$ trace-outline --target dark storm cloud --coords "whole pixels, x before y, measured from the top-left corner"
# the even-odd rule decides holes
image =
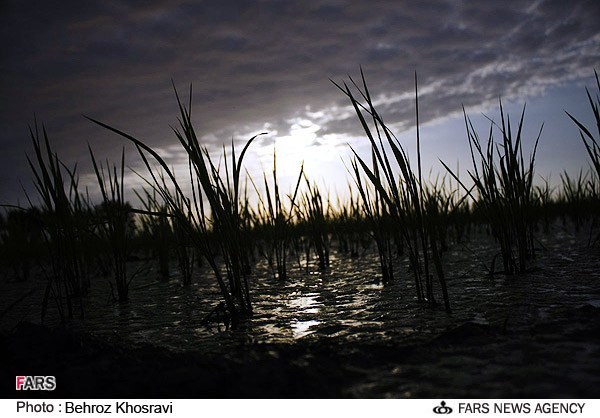
[[[232,137],[262,130],[266,124],[280,135],[288,134],[293,117],[309,118],[320,126],[319,133],[356,133],[359,127],[350,117],[344,97],[327,79],[342,80],[346,74],[358,75],[358,66],[362,65],[385,118],[401,127],[413,123],[413,70],[419,71],[423,122],[458,111],[461,104],[476,106],[499,97],[523,97],[543,91],[547,87],[586,77],[600,61],[600,4],[596,1],[479,2],[467,1],[310,1],[296,2],[280,0],[248,1],[172,1],[103,1],[71,2],[22,1],[4,2],[0,9],[1,62],[0,149],[12,158],[3,157],[2,174],[3,198],[17,175],[27,178],[25,169],[17,169],[27,140],[26,124],[32,121],[34,111],[45,121],[64,158],[86,160],[86,142],[90,141],[98,153],[114,153],[123,144],[79,116],[82,112],[133,133],[166,151],[175,142],[168,126],[176,121],[176,108],[170,80],[174,79],[184,96],[189,82],[194,82],[194,110],[198,128],[208,142],[228,141]]]

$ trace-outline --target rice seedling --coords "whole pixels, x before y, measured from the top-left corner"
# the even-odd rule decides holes
[[[600,189],[598,189],[600,174],[600,83],[598,73],[594,70],[596,82],[597,90],[594,98],[586,86],[586,91],[588,102],[593,114],[596,123],[597,135],[597,139],[588,128],[576,118],[568,112],[565,112],[568,116],[576,125],[579,129],[579,134],[588,154],[594,172],[590,177],[590,185],[594,198],[594,221],[592,227],[596,224],[598,215],[600,212]],[[597,242],[600,238],[600,234],[592,241]],[[591,237],[592,231],[590,229],[590,245],[592,242]]]
[[[124,190],[125,150],[122,149],[120,167],[115,165],[111,167],[108,161],[104,164],[98,164],[91,147],[88,146],[96,178],[101,192],[102,202],[97,213],[98,219],[96,231],[102,242],[106,244],[106,252],[110,254],[110,263],[117,290],[118,300],[125,303],[128,299],[130,282],[134,277],[129,278],[127,274],[127,262],[131,249],[131,238],[134,229],[131,217],[131,206],[125,201]]]
[[[265,192],[264,200],[255,184],[254,187],[259,198],[258,224],[263,232],[263,235],[267,248],[264,254],[271,268],[276,268],[273,275],[281,280],[287,279],[287,259],[290,242],[291,226],[294,215],[293,209],[295,204],[303,174],[303,166],[301,166],[300,171],[296,185],[292,194],[288,195],[289,204],[285,205],[282,198],[277,178],[277,166],[276,152],[274,148],[273,157],[272,190],[265,172],[263,177]],[[273,263],[273,257],[275,260],[275,267]]]
[[[163,202],[159,203],[157,194],[155,190],[149,191],[143,187],[142,192],[134,191],[142,205],[142,210],[137,212],[141,215],[139,219],[140,220],[142,240],[144,242],[150,243],[152,255],[157,261],[159,277],[161,281],[168,281],[170,277],[170,272],[171,250],[173,246],[173,232],[169,218],[167,215],[167,205]],[[184,279],[184,284],[187,280],[186,274],[187,269],[182,272]]]
[[[362,70],[361,69],[362,88],[350,77],[351,83],[358,91],[365,104],[361,104],[345,82],[342,86],[333,82],[349,99],[371,145],[372,163],[371,167],[354,151],[354,175],[366,209],[370,206],[372,210],[377,210],[392,217],[407,249],[414,274],[416,294],[419,301],[428,301],[431,305],[435,304],[433,285],[433,278],[430,274],[430,255],[434,258],[433,262],[442,292],[446,311],[450,312],[450,306],[436,234],[432,233],[424,200],[425,187],[423,188],[420,143],[417,80],[415,73],[416,124],[417,128],[417,172],[412,169],[408,156],[400,143],[387,126],[375,108]],[[391,151],[400,172],[398,180],[386,153],[387,149],[383,141]],[[376,192],[374,197],[367,193],[367,189],[360,180],[361,174],[365,175]],[[380,259],[389,259],[384,247],[384,252],[380,252]],[[381,267],[390,270],[387,265]],[[370,126],[367,119],[371,121]]]
[[[543,185],[534,185],[534,192],[535,196],[534,200],[537,204],[537,211],[539,212],[536,216],[537,219],[541,219],[543,222],[543,231],[548,233],[552,216],[552,209],[555,203],[553,200],[554,188],[550,187],[549,179],[543,178]]]
[[[13,207],[7,209],[6,218],[0,214],[0,242],[1,248],[0,255],[2,264],[8,268],[14,271],[15,277],[24,281],[29,279],[31,274],[32,264],[43,255],[43,232],[41,224],[41,213],[36,207],[26,208]]]
[[[240,247],[242,251],[242,264],[243,274],[247,275],[251,274],[253,263],[256,259],[254,254],[254,250],[256,242],[253,238],[253,228],[255,227],[254,220],[255,220],[252,208],[251,209],[250,198],[248,192],[248,181],[251,180],[250,175],[246,172],[246,179],[244,186],[243,193],[240,198],[240,204],[239,214],[240,224],[240,238],[242,241]]]
[[[376,244],[380,263],[382,278],[381,280],[384,285],[390,283],[393,279],[393,246],[392,242],[394,225],[391,221],[391,216],[379,192],[370,187],[363,181],[359,167],[355,157],[351,163],[352,168],[357,187],[362,199],[363,205],[362,209],[370,225],[370,230],[373,238]],[[376,159],[373,159],[373,170],[378,178],[379,176],[379,171],[377,167]],[[372,194],[376,195],[374,199],[370,198]]]
[[[465,122],[473,167],[468,173],[477,193],[477,197],[472,193],[472,189],[466,187],[452,170],[442,162],[447,171],[455,178],[471,198],[491,229],[492,234],[499,244],[505,274],[524,273],[527,269],[527,261],[535,256],[533,241],[533,235],[535,223],[535,209],[537,205],[537,197],[534,192],[533,183],[536,151],[543,127],[539,131],[527,164],[523,157],[523,145],[522,130],[524,121],[525,107],[523,108],[516,133],[512,132],[510,116],[506,115],[500,100],[500,126],[491,121],[487,142],[484,149],[480,138],[463,108]],[[494,142],[493,133],[494,127],[498,128],[503,139],[499,145]]]
[[[598,180],[595,171],[590,171],[586,173],[580,171],[577,177],[572,177],[566,172],[561,173],[562,187],[557,203],[560,207],[560,213],[562,217],[568,216],[573,224],[576,232],[579,232],[585,224],[589,224],[589,234],[588,245],[594,244],[600,237],[600,236],[593,237],[598,221],[598,217],[600,210],[600,200]]]
[[[244,259],[248,253],[242,238],[243,221],[240,209],[240,175],[244,156],[251,143],[258,135],[247,141],[239,156],[236,156],[235,147],[232,140],[230,154],[223,148],[224,173],[214,163],[207,148],[201,145],[191,121],[191,100],[192,92],[190,87],[190,101],[187,107],[183,105],[175,89],[180,114],[179,127],[173,129],[176,136],[188,156],[191,175],[190,182],[192,187],[191,196],[185,195],[173,172],[161,156],[140,140],[122,131],[91,118],[88,119],[128,140],[135,145],[152,179],[152,186],[168,205],[168,215],[179,221],[189,239],[202,254],[210,265],[215,276],[233,323],[251,315],[252,309],[248,279],[244,266]],[[209,236],[209,229],[219,237],[217,243],[225,265],[226,277],[224,277],[213,251]],[[168,178],[160,180],[149,160],[150,156],[158,163]],[[204,199],[208,202],[211,213],[210,220],[205,212]],[[195,223],[189,223],[191,213],[194,217]],[[231,166],[227,163],[231,157]]]
[[[344,201],[337,196],[337,211],[334,212],[332,217],[331,226],[332,231],[337,240],[340,253],[347,254],[352,258],[357,258],[370,244],[369,238],[370,230],[364,227],[367,221],[363,214],[361,207],[360,200],[354,197],[353,187],[349,184],[349,195],[348,199]]]
[[[591,131],[576,118],[568,112],[565,112],[568,116],[576,125],[579,129],[580,137],[584,145],[597,176],[600,177],[600,147],[599,143],[600,139],[600,80],[596,71],[594,71],[597,87],[597,92],[594,99],[588,89],[586,87],[586,92],[589,104],[595,119],[597,129],[598,139],[594,137]]]
[[[39,197],[39,203],[42,214],[41,219],[47,251],[50,257],[52,271],[49,275],[42,307],[42,322],[44,319],[51,296],[55,301],[61,320],[72,319],[77,309],[80,317],[84,317],[83,296],[90,285],[86,267],[87,263],[85,251],[87,244],[86,239],[89,235],[89,204],[78,191],[77,165],[70,169],[61,161],[51,147],[47,132],[43,126],[41,134],[36,123],[34,129],[29,129],[34,149],[34,159],[26,156],[34,177],[34,185]],[[29,205],[34,206],[28,195]]]
[[[196,249],[190,239],[186,231],[193,227],[195,221],[194,214],[190,207],[183,213],[184,217],[175,217],[169,215],[169,205],[164,201],[159,204],[156,199],[156,192],[154,189],[152,195],[146,190],[146,201],[145,205],[146,209],[145,215],[150,217],[155,227],[154,230],[157,237],[162,243],[158,245],[158,252],[159,270],[160,276],[163,281],[168,281],[170,277],[170,269],[171,249],[175,252],[178,266],[180,271],[183,285],[188,287],[191,283],[194,266],[197,257],[200,268],[201,262]],[[181,208],[185,208],[185,204],[182,200],[182,196],[176,194],[173,197],[177,206]],[[161,184],[166,187],[166,182],[162,172],[159,177]],[[191,179],[191,166],[188,164],[189,173]]]
[[[560,176],[562,183],[562,192],[559,198],[563,203],[563,209],[564,213],[568,214],[572,221],[576,231],[579,231],[582,225],[589,214],[589,190],[588,185],[589,173],[584,174],[581,170],[576,177],[571,177],[567,172],[563,172]]]
[[[196,251],[189,239],[186,233],[187,227],[182,224],[182,220],[178,219],[174,220],[173,230],[175,238],[175,250],[178,264],[182,279],[182,284],[185,286],[189,286],[192,282],[192,277],[196,260]]]
[[[446,181],[446,176],[440,180],[439,175],[435,180],[424,186],[424,201],[430,233],[435,234],[435,241],[439,243],[439,251],[443,253],[449,248],[449,242],[452,228],[454,228],[457,241],[463,233],[462,230],[458,232],[455,231],[464,226],[465,218],[464,213],[469,210],[465,203],[468,195],[459,196],[458,190],[452,188],[452,184]]]
[[[326,209],[323,201],[323,197],[318,187],[315,183],[311,184],[306,175],[306,173],[302,173],[306,185],[306,189],[301,195],[299,204],[296,205],[298,218],[302,220],[307,232],[309,243],[305,246],[306,264],[307,270],[310,257],[310,250],[313,249],[317,256],[318,260],[318,269],[322,271],[329,267],[329,260],[331,240],[328,227],[330,219],[328,213],[330,206],[329,204]]]

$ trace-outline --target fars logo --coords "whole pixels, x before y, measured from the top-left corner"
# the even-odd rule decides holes
[[[55,376],[16,376],[16,390],[37,390],[52,391],[56,389],[56,380]]]
[[[454,411],[453,410],[451,407],[447,406],[445,401],[441,401],[441,403],[440,405],[433,408],[433,412],[436,414],[450,414]]]

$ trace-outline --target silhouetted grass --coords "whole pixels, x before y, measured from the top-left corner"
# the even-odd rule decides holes
[[[88,261],[85,257],[86,239],[89,235],[89,205],[79,193],[76,166],[71,169],[66,166],[52,149],[47,133],[43,126],[41,135],[36,124],[34,129],[29,128],[34,150],[33,158],[27,157],[31,169],[33,174],[41,212],[43,230],[51,263],[52,272],[48,276],[48,281],[43,302],[42,322],[51,299],[54,299],[62,320],[73,318],[76,309],[80,317],[84,316],[83,297],[89,286],[89,279],[86,266]]]
[[[318,269],[322,271],[329,267],[330,260],[329,260],[331,241],[329,226],[330,222],[329,210],[330,206],[327,200],[327,207],[324,202],[323,197],[316,183],[311,184],[305,173],[303,173],[306,189],[301,195],[297,206],[297,215],[301,223],[305,226],[308,237],[308,244],[305,248],[307,267],[310,257],[310,250],[313,249],[318,259]]]
[[[361,104],[345,82],[342,86],[334,83],[350,100],[356,114],[371,145],[372,161],[371,167],[353,150],[355,158],[353,168],[356,182],[363,199],[365,210],[371,213],[371,218],[380,222],[388,214],[393,218],[406,246],[415,276],[415,286],[418,300],[427,300],[431,305],[436,304],[433,289],[433,277],[430,273],[431,256],[442,292],[446,309],[450,312],[450,305],[438,246],[437,235],[432,231],[425,203],[425,190],[422,179],[417,83],[416,73],[415,75],[416,121],[417,133],[417,172],[413,170],[407,154],[401,144],[386,125],[374,106],[364,75],[361,70],[362,88],[357,85],[351,77],[350,81],[366,104]],[[387,264],[382,264],[382,272],[389,277],[394,266],[386,265],[392,261],[390,252],[386,243],[382,246],[378,246],[380,258]],[[367,188],[361,180],[361,173],[365,175],[375,191],[374,197],[370,195]],[[400,173],[398,179],[386,152],[388,146]]]
[[[569,117],[577,126],[579,130],[580,137],[586,148],[590,160],[598,178],[600,178],[600,147],[599,143],[600,139],[600,80],[596,71],[594,71],[597,87],[597,92],[594,98],[586,87],[586,92],[589,104],[593,114],[596,124],[598,138],[595,138],[590,129],[585,126],[576,118],[568,112],[566,112]]]
[[[351,184],[349,184],[348,191],[348,198],[343,200],[338,195],[336,207],[333,212],[331,222],[331,228],[338,244],[338,249],[340,253],[348,255],[352,258],[356,258],[369,247],[371,231],[369,227],[369,220],[366,218],[361,205],[361,200],[354,197],[354,190]]]
[[[463,109],[473,167],[473,171],[468,172],[477,192],[476,196],[459,180],[457,175],[442,162],[447,171],[456,179],[473,199],[478,209],[490,227],[492,234],[499,244],[505,274],[524,273],[527,268],[527,260],[534,257],[533,233],[535,222],[536,195],[533,188],[533,183],[536,151],[542,128],[539,132],[527,164],[523,157],[523,144],[522,131],[524,120],[525,106],[521,114],[516,133],[512,132],[510,116],[505,116],[502,104],[500,101],[500,126],[492,121],[486,144],[484,148],[477,132]],[[494,142],[493,127],[498,127],[503,139],[499,145]]]
[[[188,108],[184,106],[175,91],[180,112],[179,128],[173,130],[189,159],[192,189],[191,196],[185,194],[171,169],[161,156],[141,141],[122,131],[101,122],[88,118],[93,122],[121,136],[134,144],[143,160],[152,179],[153,187],[167,204],[170,215],[178,222],[189,239],[207,260],[213,271],[230,315],[234,323],[252,314],[252,308],[249,287],[244,263],[247,253],[242,235],[243,222],[240,210],[240,175],[243,158],[248,148],[256,136],[247,141],[238,158],[232,141],[230,153],[223,149],[223,157],[224,173],[214,164],[206,147],[200,144],[191,121],[191,88]],[[222,273],[208,238],[209,222],[212,230],[219,238],[217,242],[225,265],[226,278]],[[148,161],[149,156],[153,158],[160,166],[168,178],[159,177],[154,166]],[[211,213],[210,221],[206,218],[204,199],[208,202]],[[193,213],[195,223],[189,222]]]
[[[452,178],[423,179],[417,83],[415,74],[416,158],[413,162],[376,109],[362,70],[360,83],[335,84],[349,100],[370,145],[370,160],[353,151],[348,170],[353,181],[347,200],[337,197],[337,206],[301,168],[292,194],[281,194],[275,152],[272,173],[263,173],[264,193],[257,190],[258,204],[254,206],[248,192],[248,178],[242,185],[241,172],[245,153],[256,136],[247,141],[238,156],[233,141],[216,162],[197,136],[191,121],[191,102],[185,107],[175,90],[179,112],[179,125],[173,131],[188,158],[188,176],[180,180],[161,155],[139,139],[104,123],[89,119],[134,144],[147,170],[147,188],[136,192],[143,208],[134,210],[125,200],[124,150],[119,165],[99,164],[90,147],[90,154],[103,203],[93,207],[88,196],[80,193],[76,166],[69,169],[52,149],[45,129],[29,129],[35,152],[29,160],[39,200],[39,209],[30,201],[31,209],[10,211],[0,219],[0,240],[6,264],[25,280],[29,277],[33,260],[50,268],[41,317],[54,301],[63,321],[78,313],[83,317],[83,299],[90,284],[89,271],[92,264],[110,265],[120,302],[127,301],[132,275],[127,273],[127,263],[134,252],[153,252],[162,281],[170,278],[170,258],[175,254],[184,286],[191,284],[195,263],[206,259],[215,277],[224,301],[212,311],[222,314],[226,310],[234,324],[252,315],[251,294],[248,279],[256,251],[266,257],[275,278],[289,279],[287,256],[293,251],[300,267],[304,257],[307,270],[314,255],[320,271],[330,266],[330,250],[337,241],[340,254],[358,257],[374,243],[378,252],[382,283],[393,284],[399,257],[407,255],[414,280],[417,300],[434,305],[440,292],[447,312],[451,312],[442,255],[455,242],[464,240],[471,225],[488,227],[500,248],[504,274],[526,273],[534,254],[534,229],[541,219],[548,231],[555,216],[570,216],[577,229],[591,218],[595,226],[600,210],[600,139],[568,112],[578,129],[594,170],[576,177],[561,174],[562,187],[553,191],[548,183],[533,185],[536,154],[541,128],[528,158],[524,158],[523,131],[525,107],[514,130],[500,102],[500,122],[492,122],[486,140],[482,141],[463,108],[472,168],[468,173],[472,188],[461,180],[458,173],[442,163]],[[600,98],[585,90],[600,133]],[[495,130],[500,131],[500,141],[494,141]]]
[[[290,203],[286,205],[283,200],[280,192],[280,188],[277,177],[276,153],[274,149],[273,157],[272,188],[269,184],[266,173],[263,174],[263,178],[265,191],[264,199],[255,184],[255,189],[259,198],[259,206],[257,214],[256,225],[261,231],[261,235],[266,246],[264,254],[271,268],[276,268],[276,273],[273,275],[282,280],[287,279],[287,259],[290,242],[291,226],[294,216],[294,208],[300,185],[303,174],[303,166],[301,166],[299,175],[293,193],[287,196]]]
[[[0,251],[0,262],[7,268],[13,271],[17,278],[24,281],[29,279],[33,265],[38,259],[44,256],[44,240],[42,226],[42,216],[40,211],[37,207],[25,208],[21,208],[11,207],[7,209],[6,216],[0,215],[0,241],[2,248]]]
[[[162,281],[168,281],[170,276],[170,254],[173,243],[173,232],[166,203],[160,202],[155,190],[148,190],[144,187],[141,192],[135,191],[137,197],[142,206],[139,212],[138,221],[140,225],[138,235],[139,247],[147,252],[150,251],[151,257],[157,260],[157,264],[159,276]],[[146,254],[147,259],[150,254]]]
[[[102,197],[102,203],[97,212],[98,219],[97,231],[102,241],[107,244],[107,249],[111,256],[111,264],[119,301],[123,302],[128,300],[129,287],[131,280],[127,274],[127,260],[131,250],[131,237],[133,233],[132,221],[130,217],[131,207],[125,200],[124,172],[125,168],[125,150],[123,149],[121,155],[120,167],[112,166],[106,160],[106,166],[97,162],[91,147],[88,148]]]
[[[595,215],[594,218],[594,225],[598,220],[600,213],[600,143],[600,80],[595,69],[594,72],[597,90],[594,98],[586,87],[586,92],[589,105],[592,111],[596,125],[597,133],[597,138],[592,134],[592,130],[583,125],[580,121],[568,112],[566,112],[570,119],[576,124],[579,129],[579,134],[588,154],[594,173],[590,175],[590,182],[588,185],[593,196],[594,208]],[[593,241],[594,243],[600,240],[600,233]],[[590,234],[590,244],[592,243]]]
[[[386,204],[378,191],[364,182],[356,158],[350,162],[358,190],[363,202],[362,210],[370,224],[370,231],[377,247],[382,276],[381,280],[383,284],[389,284],[393,279],[394,274],[393,257],[394,257],[393,244],[394,231],[397,226],[392,220]],[[375,161],[373,167],[376,176],[380,175]],[[374,194],[374,198],[370,197]]]

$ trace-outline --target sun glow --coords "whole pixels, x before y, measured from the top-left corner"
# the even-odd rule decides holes
[[[297,118],[291,123],[288,135],[277,137],[275,143],[278,159],[281,163],[281,167],[289,167],[289,163],[296,165],[303,161],[307,163],[315,157],[315,148],[319,146],[318,133],[321,127],[312,121],[308,119]]]
[[[290,127],[287,135],[275,136],[274,145],[277,157],[277,164],[278,176],[285,182],[291,183],[296,180],[301,166],[304,164],[304,171],[309,174],[309,178],[319,181],[326,179],[328,184],[334,184],[339,181],[346,181],[340,174],[343,170],[343,165],[340,157],[343,152],[345,142],[340,135],[330,134],[324,134],[321,126],[312,120],[305,118],[295,118],[290,121]],[[265,151],[268,155],[268,160],[263,158],[263,163],[272,163],[273,147],[266,147]]]

